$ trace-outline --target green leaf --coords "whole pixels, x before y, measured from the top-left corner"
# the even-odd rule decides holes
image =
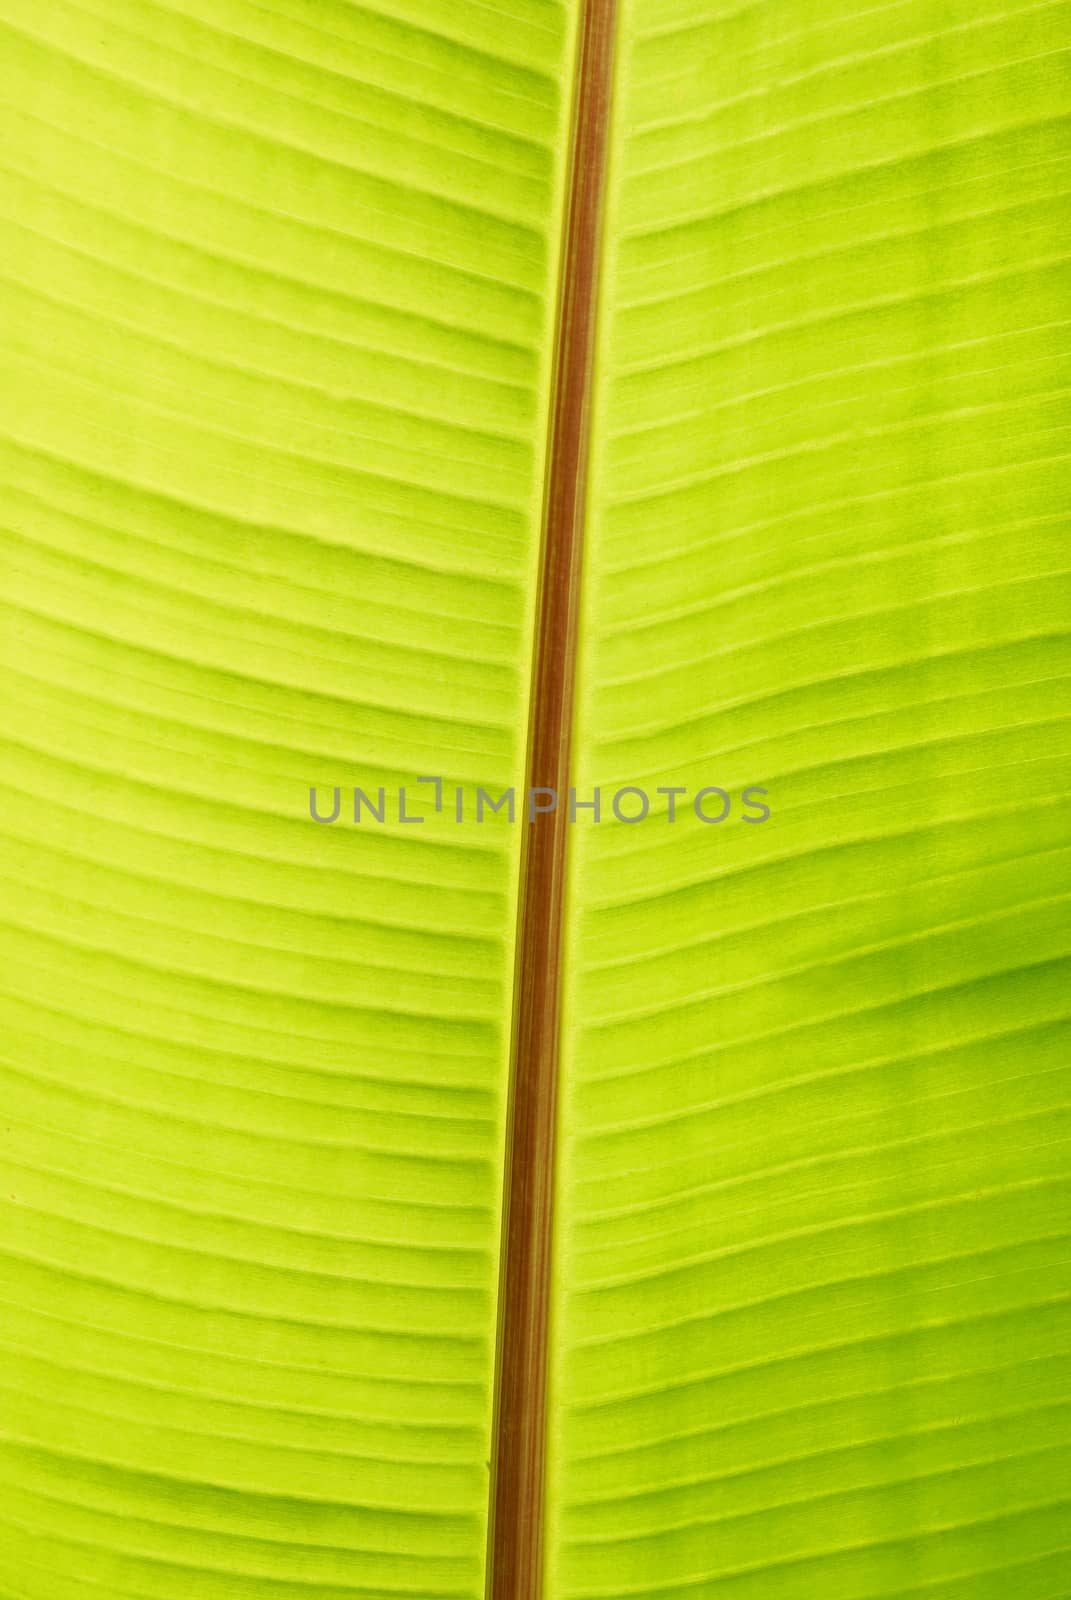
[[[618,83],[611,224],[581,671],[578,784],[721,785],[734,799],[727,821],[576,829],[559,1202],[550,1593],[565,1596],[992,1600],[1068,1592],[1068,1043],[1068,704],[1066,475],[1068,344],[1065,228],[1069,6],[1007,7],[987,16],[970,4],[715,6],[710,15],[639,0]],[[736,799],[751,784],[767,787],[771,821],[747,827]]]
[[[3,522],[3,1227],[0,1233],[0,1600],[433,1600],[482,1594],[487,1577],[494,1410],[518,920],[542,530],[581,0],[0,0],[5,76],[0,172]],[[601,256],[571,783],[603,810],[569,825],[549,1352],[544,1590],[547,1599],[1058,1600],[1069,1592],[1068,973],[1067,314],[1068,0],[980,8],[974,0],[620,0]],[[517,791],[519,816],[474,816],[477,788]],[[627,785],[653,797],[646,821],[616,821],[612,797]],[[386,821],[352,822],[353,787],[386,795]],[[723,823],[695,814],[704,787],[729,796]],[[670,825],[661,788],[686,790]]]

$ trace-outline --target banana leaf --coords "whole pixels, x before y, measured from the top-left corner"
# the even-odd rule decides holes
[[[504,1533],[535,1549],[545,1600],[1061,1600],[1071,1593],[1068,673],[1069,3],[1055,0],[169,0],[3,0],[2,285],[3,858],[0,1600],[463,1600],[534,1600],[495,1572],[492,1484],[517,1435],[496,1394],[514,1304],[505,1264],[521,993],[558,986],[544,1308],[532,1336],[547,1378],[520,1399],[545,1448],[539,1514]],[[537,670],[565,312],[584,272],[590,364],[572,440],[580,451],[567,781],[553,818],[566,855],[558,943],[533,959],[518,936],[532,838],[530,747],[546,708]],[[578,200],[577,128],[593,17],[612,45],[597,202]],[[586,266],[569,249],[571,216],[593,240]]]

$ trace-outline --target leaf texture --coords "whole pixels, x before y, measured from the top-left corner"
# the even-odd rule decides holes
[[[1068,849],[1067,432],[1067,67],[1071,6],[957,3],[688,5],[632,0],[619,75],[578,716],[580,797],[624,785],[721,786],[734,804],[725,822],[704,825],[682,799],[677,819],[575,829],[556,1288],[549,1588],[554,1597],[1000,1600],[1070,1592],[1068,1353]],[[767,788],[771,820],[749,826],[739,798],[750,784]]]
[[[455,1600],[483,1593],[521,826],[472,820],[473,790],[523,786],[578,0],[2,0],[3,576],[3,1226],[0,1243],[0,1600]],[[1071,1591],[1069,1377],[1067,517],[1069,5],[1065,0],[620,0],[583,583],[573,783],[604,808],[570,826],[548,1430],[546,1600],[1063,1600]],[[687,791],[633,826],[612,816],[621,787]],[[386,823],[352,824],[352,788],[387,791]],[[731,801],[724,822],[702,822],[691,796],[718,787]],[[399,785],[423,824],[398,819]]]
[[[0,1594],[29,1600],[477,1595],[483,1580],[516,856],[511,829],[399,825],[352,826],[348,786],[409,785],[412,810],[429,810],[418,775],[498,788],[521,780],[570,35],[559,6],[302,3],[5,0],[4,231],[4,864],[4,1194]],[[339,827],[316,826],[307,814],[310,783],[327,815],[335,784],[346,793]]]

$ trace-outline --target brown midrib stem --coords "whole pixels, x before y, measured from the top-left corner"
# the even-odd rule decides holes
[[[559,808],[530,825],[522,808],[525,843],[521,873],[507,1141],[487,1587],[488,1600],[542,1600],[547,1357],[562,951],[570,760],[601,228],[608,139],[616,0],[581,0],[549,426],[527,762],[527,785],[555,790]]]

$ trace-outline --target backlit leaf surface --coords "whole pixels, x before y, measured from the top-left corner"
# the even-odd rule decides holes
[[[274,1600],[478,1596],[484,1587],[514,943],[523,824],[472,818],[474,788],[522,790],[577,8],[547,0],[0,0],[3,53],[3,873],[3,1223],[0,1295],[1,1600]],[[578,799],[603,798],[571,828],[548,1426],[547,1598],[1057,1600],[1071,1592],[1068,1521],[1067,808],[1068,55],[1071,5],[626,0],[619,11],[573,754]],[[684,786],[676,820],[615,821],[610,798],[622,787]],[[388,822],[352,824],[352,787],[387,790]],[[702,823],[690,797],[710,785],[732,798],[724,823]],[[765,788],[770,820],[746,822],[742,790]],[[399,785],[424,823],[397,820]]]

